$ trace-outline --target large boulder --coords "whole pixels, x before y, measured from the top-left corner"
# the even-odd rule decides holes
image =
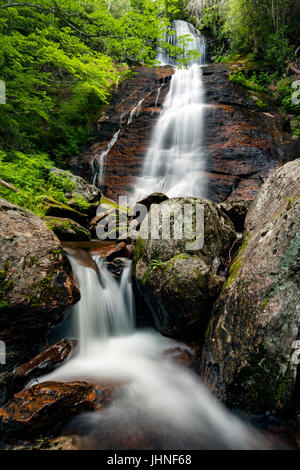
[[[40,218],[30,212],[1,199],[0,204],[0,339],[6,343],[7,349],[11,344],[15,348],[19,345],[21,363],[30,358],[25,356],[35,342],[44,341],[49,330],[63,319],[68,308],[80,299],[80,292],[74,281],[70,265],[61,248],[59,241]],[[13,362],[20,363],[15,356]]]
[[[49,229],[53,231],[61,241],[91,241],[91,235],[89,231],[73,220],[67,218],[51,217],[44,217],[45,222]]]
[[[178,338],[198,338],[203,334],[209,318],[213,303],[221,289],[224,278],[218,275],[220,266],[225,266],[228,253],[235,239],[236,235],[232,222],[215,204],[202,199],[190,198],[173,198],[165,201],[158,205],[153,205],[142,225],[136,245],[135,256],[135,275],[138,289],[152,313],[157,329],[165,335]],[[170,216],[170,233],[173,234],[178,225],[184,206],[189,206],[193,208],[193,224],[196,206],[203,208],[204,235],[202,230],[196,234],[197,241],[191,242],[191,236],[188,230],[184,231],[182,237],[172,237],[166,240],[163,225]],[[148,231],[150,220],[155,233]]]
[[[242,245],[230,269],[229,277],[215,306],[212,319],[207,331],[207,336],[203,356],[203,371],[206,382],[214,393],[229,405],[242,408],[252,413],[286,410],[294,395],[300,348],[299,336],[300,316],[300,158],[285,165],[269,178],[252,204],[246,219],[246,231]]]
[[[67,205],[57,201],[49,196],[41,196],[37,199],[37,203],[41,208],[45,215],[45,216],[62,218],[65,219],[69,219],[73,220],[79,224],[84,226],[88,226],[88,216],[72,208]]]

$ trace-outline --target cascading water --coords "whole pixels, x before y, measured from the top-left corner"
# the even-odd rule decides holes
[[[101,184],[102,186],[104,175],[104,170],[107,157],[111,149],[115,144],[118,139],[121,128],[121,125],[120,128],[113,136],[107,147],[99,156],[99,157],[94,160],[94,165],[93,180],[92,182],[94,186],[101,187]],[[121,124],[122,126],[122,122],[121,120]]]
[[[176,69],[171,81],[170,89],[164,103],[163,111],[154,129],[150,145],[145,158],[142,176],[137,178],[135,191],[132,197],[133,202],[140,200],[145,196],[157,191],[161,191],[172,197],[183,196],[206,197],[206,182],[204,174],[206,162],[206,154],[203,135],[203,128],[206,106],[204,88],[201,76],[201,68],[205,63],[205,40],[197,30],[190,24],[180,20],[174,21],[175,35],[167,35],[167,40],[177,46],[182,36],[189,35],[190,39],[187,48],[187,52],[197,50],[201,54],[199,58],[190,61],[187,69]],[[168,54],[160,50],[157,59],[162,65],[174,65],[174,59],[170,58]]]
[[[73,431],[81,434],[81,447],[93,449],[232,449],[261,449],[270,447],[267,439],[228,411],[216,400],[192,371],[179,364],[168,352],[177,348],[188,349],[186,346],[150,330],[134,329],[134,299],[131,281],[131,266],[126,267],[119,283],[112,277],[99,257],[95,256],[84,266],[80,264],[79,257],[71,256],[70,260],[81,290],[81,301],[74,307],[73,316],[75,336],[79,338],[80,347],[77,355],[51,374],[41,380],[84,380],[97,384],[110,382],[122,384],[112,403],[99,413],[90,413],[77,417],[71,424]],[[135,200],[156,190],[164,190],[170,195],[188,195],[205,196],[205,186],[201,174],[205,166],[205,155],[202,134],[204,110],[204,97],[200,66],[205,60],[205,41],[190,24],[176,20],[176,37],[171,40],[176,42],[180,35],[191,34],[193,41],[188,48],[202,51],[202,56],[186,70],[177,70],[172,80],[171,87],[165,103],[164,110],[156,126],[146,159],[142,181],[135,194]],[[128,124],[139,111],[141,102],[132,110]],[[169,62],[169,58],[161,53],[161,60]]]
[[[196,375],[180,365],[166,352],[177,347],[186,347],[151,330],[134,330],[134,303],[131,282],[130,265],[124,270],[120,283],[117,283],[99,258],[93,257],[96,268],[81,266],[74,256],[71,262],[81,290],[81,300],[75,307],[73,316],[80,343],[79,353],[56,371],[43,378],[43,380],[84,380],[97,384],[112,382],[124,384],[113,402],[100,413],[90,413],[77,417],[71,425],[73,430],[81,433],[84,448],[131,448],[144,448],[150,445],[155,449],[259,449],[269,447],[265,439],[230,413],[209,393]],[[133,443],[129,436],[138,436],[140,444]]]

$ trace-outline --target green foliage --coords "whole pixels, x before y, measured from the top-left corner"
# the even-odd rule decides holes
[[[261,58],[266,66],[276,71],[280,72],[284,69],[287,64],[289,60],[292,60],[294,49],[289,43],[289,38],[285,37],[283,31],[277,34],[274,33],[267,36],[266,39],[264,51],[264,55]]]
[[[244,71],[240,69],[238,70],[233,70],[229,77],[232,82],[240,85],[250,90],[260,93],[265,93],[269,95],[277,105],[281,107],[284,112],[296,115],[295,120],[296,122],[300,113],[300,104],[297,105],[292,102],[292,97],[294,90],[292,86],[294,79],[285,74],[281,75],[276,72],[270,73],[262,70],[259,73],[255,71]],[[294,135],[298,135],[296,131]],[[264,108],[264,103],[261,102],[263,106]],[[257,104],[260,104],[258,100]]]
[[[103,112],[113,89],[119,82],[129,75],[129,66],[138,64],[155,65],[157,40],[163,46],[165,30],[170,24],[170,19],[181,11],[176,7],[184,8],[184,0],[167,3],[163,0],[71,0],[33,0],[27,3],[9,2],[5,0],[0,0],[0,79],[6,83],[7,93],[7,104],[0,106],[0,149],[5,151],[18,150],[28,154],[47,153],[60,166],[65,166],[66,160],[79,153],[91,138],[93,131],[93,124]],[[172,54],[183,54],[183,48],[171,48]]]
[[[241,70],[234,70],[229,77],[231,81],[253,91],[259,92],[263,92],[265,91],[265,87],[260,84],[255,73],[253,73],[249,78],[246,73]]]
[[[0,151],[0,174],[2,179],[15,187],[19,191],[15,192],[0,184],[0,197],[5,199],[15,204],[26,208],[39,215],[44,215],[42,207],[38,202],[38,198],[42,195],[46,195],[51,197],[57,201],[63,203],[67,202],[64,193],[69,192],[74,183],[67,178],[58,178],[49,171],[53,164],[47,155],[42,154],[34,155],[26,155],[20,152],[13,152],[7,153]]]

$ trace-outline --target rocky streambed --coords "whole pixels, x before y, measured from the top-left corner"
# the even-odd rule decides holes
[[[75,254],[81,264],[94,269],[92,254],[99,254],[117,281],[129,259],[133,259],[133,284],[136,300],[138,325],[154,325],[161,334],[189,344],[189,351],[176,349],[170,352],[175,361],[197,374],[220,400],[272,434],[279,435],[293,447],[299,448],[299,426],[300,296],[300,166],[299,143],[286,132],[284,120],[276,109],[261,110],[254,96],[227,81],[228,70],[221,64],[205,67],[203,75],[208,105],[206,116],[206,145],[209,151],[207,170],[209,194],[208,199],[186,198],[170,199],[160,193],[141,201],[150,211],[141,225],[137,239],[117,229],[106,242],[90,242],[96,235],[96,227],[108,224],[115,216],[121,226],[128,217],[128,208],[119,207],[115,197],[131,193],[135,178],[140,171],[147,142],[162,105],[173,69],[169,67],[152,70],[140,68],[133,81],[122,84],[100,124],[101,138],[80,161],[73,159],[74,194],[68,194],[68,205],[44,198],[46,214],[43,220],[35,215],[4,200],[0,200],[0,303],[0,339],[6,347],[6,364],[1,364],[0,385],[0,429],[3,448],[81,448],[83,441],[74,437],[74,429],[65,437],[63,430],[71,417],[83,412],[101,413],[118,395],[123,383],[49,382],[34,383],[43,375],[57,369],[76,354],[77,342],[70,338],[54,339],[53,330],[70,316],[71,308],[80,300],[80,287],[74,277],[67,255]],[[188,250],[186,239],[166,241],[160,235],[155,241],[147,237],[147,225],[153,214],[180,208],[186,204],[202,204],[204,211],[204,245],[197,250]],[[87,182],[94,159],[106,146],[123,120],[118,140],[111,149],[102,191]],[[138,436],[127,440],[128,448],[151,448],[152,443]],[[144,99],[139,111],[129,124],[130,112]],[[78,207],[74,195],[80,193],[86,203]],[[63,170],[52,169],[62,175]],[[156,232],[162,234],[159,225]]]

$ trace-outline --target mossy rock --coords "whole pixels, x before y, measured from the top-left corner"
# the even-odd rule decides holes
[[[249,209],[245,223],[246,231],[241,248],[233,260],[227,280],[215,305],[207,333],[203,353],[203,373],[211,390],[229,406],[242,408],[250,413],[287,412],[292,402],[296,386],[300,353],[299,338],[300,298],[300,205],[299,191],[300,171],[300,159],[288,163],[275,172],[264,184]]]
[[[53,217],[45,217],[44,219],[49,229],[53,231],[58,237],[61,241],[87,241],[91,240],[91,235],[89,231],[73,220],[69,219]]]
[[[188,198],[173,198],[165,201],[158,205],[152,205],[150,212],[142,224],[139,237],[136,243],[134,259],[135,275],[139,291],[151,311],[157,329],[164,335],[181,339],[187,339],[202,340],[211,314],[213,304],[221,289],[225,279],[217,274],[214,265],[224,263],[236,236],[233,224],[217,205],[204,199]],[[185,224],[182,237],[174,236],[176,224],[187,205],[193,208],[193,214],[189,224]],[[197,204],[203,208],[204,233],[195,232],[196,212]],[[170,238],[166,239],[164,232],[165,225],[163,221],[169,215],[170,227]],[[153,221],[155,225],[153,233],[148,227]]]
[[[63,218],[71,219],[77,222],[81,225],[86,226],[88,225],[88,216],[77,211],[65,204],[61,203],[57,201],[51,197],[47,196],[40,196],[37,200],[37,204],[41,207],[45,215],[45,216]]]

